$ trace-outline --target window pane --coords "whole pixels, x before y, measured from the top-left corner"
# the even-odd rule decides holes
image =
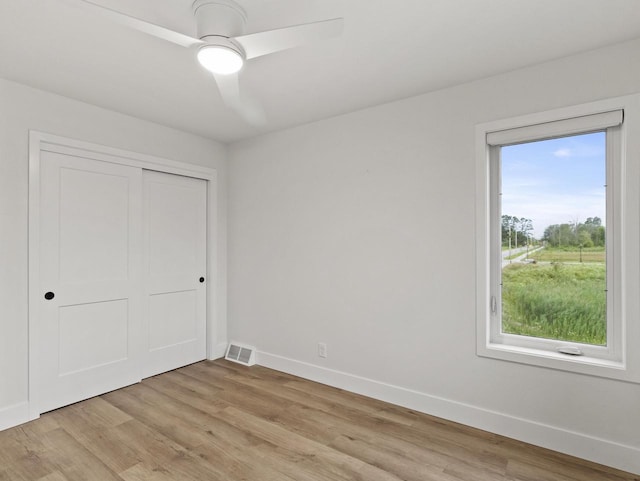
[[[506,333],[598,345],[606,345],[606,265],[605,242],[606,204],[606,133],[599,132],[501,147],[502,285],[502,332]]]

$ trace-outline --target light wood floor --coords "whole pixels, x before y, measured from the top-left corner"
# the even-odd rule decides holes
[[[276,481],[396,481],[400,480],[441,481],[640,481],[639,477],[446,421],[260,367],[248,368],[223,361],[199,363],[148,379],[141,383],[46,414],[38,420],[0,433],[0,480],[23,481],[165,481],[169,480]]]

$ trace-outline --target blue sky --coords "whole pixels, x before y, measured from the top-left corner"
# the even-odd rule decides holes
[[[541,238],[547,225],[578,222],[584,222],[587,217],[601,217],[604,226],[605,220],[605,178],[606,136],[604,132],[594,133],[503,147],[501,152],[502,168],[502,214],[528,218],[533,221],[534,237]]]

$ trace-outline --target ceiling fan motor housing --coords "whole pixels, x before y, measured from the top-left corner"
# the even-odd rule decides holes
[[[197,25],[197,34],[200,39],[209,43],[211,39],[206,37],[224,37],[228,38],[243,35],[246,21],[246,13],[239,4],[232,0],[196,0],[193,4],[193,10]]]

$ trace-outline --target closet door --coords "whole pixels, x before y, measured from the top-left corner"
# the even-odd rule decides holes
[[[142,376],[147,377],[205,359],[206,355],[206,302],[207,184],[204,180],[145,170],[143,174],[144,278],[144,315],[143,330],[146,337]]]
[[[78,157],[42,151],[40,166],[40,307],[38,345],[40,399],[39,406],[43,412],[139,381],[141,377],[139,366],[142,341],[141,270],[141,169]]]

